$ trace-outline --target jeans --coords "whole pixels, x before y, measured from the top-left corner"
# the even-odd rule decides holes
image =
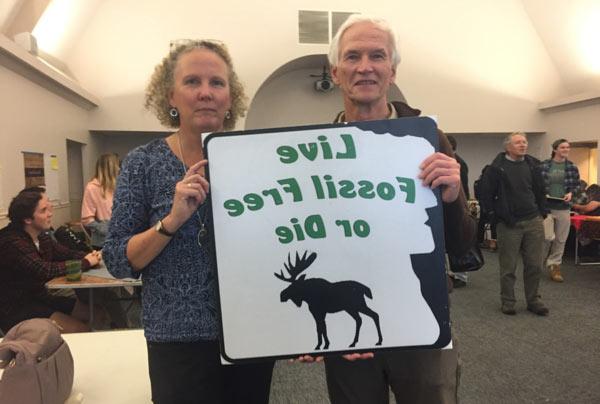
[[[545,266],[549,267],[552,265],[561,265],[566,242],[570,229],[570,211],[566,209],[564,210],[552,210],[544,221],[545,241],[545,246],[543,258],[545,259]]]

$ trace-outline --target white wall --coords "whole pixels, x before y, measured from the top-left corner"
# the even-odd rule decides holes
[[[397,83],[409,102],[429,114],[437,115],[448,132],[510,132],[516,127],[529,131],[543,130],[543,123],[536,103],[557,96],[561,89],[560,79],[520,2],[516,0],[460,0],[449,2],[430,0],[419,1],[371,2],[347,0],[281,2],[269,0],[244,1],[224,0],[210,5],[192,0],[169,1],[155,0],[141,4],[136,0],[106,0],[99,4],[93,17],[65,58],[81,84],[102,98],[102,106],[92,114],[91,128],[99,130],[160,130],[160,126],[153,116],[143,111],[143,91],[154,66],[165,56],[171,39],[186,38],[218,38],[228,44],[237,68],[251,99],[270,74],[290,61],[305,55],[327,53],[328,45],[297,44],[297,9],[353,11],[385,16],[398,32],[403,61],[399,67]]]
[[[487,165],[491,163],[498,153],[504,152],[503,142],[507,134],[480,134],[452,134],[457,141],[457,153],[464,159],[468,166],[469,170],[469,187],[471,199],[474,197],[473,183],[480,175],[483,168]],[[528,153],[539,159],[544,159],[548,158],[544,152],[544,136],[539,134],[528,134],[528,140],[529,144]]]
[[[547,150],[550,150],[552,141],[559,138],[565,138],[571,141],[595,141],[600,143],[600,100],[596,100],[549,109],[544,112],[544,121],[547,128],[548,135],[545,140]],[[595,177],[600,181],[600,167]]]
[[[58,184],[58,199],[52,202],[55,204],[54,225],[70,220],[67,168],[67,152],[66,139],[69,138],[88,145],[84,151],[84,174],[88,176],[92,169],[86,160],[95,159],[96,151],[87,131],[89,116],[89,111],[80,107],[18,74],[0,64],[0,119],[2,123],[0,155],[0,226],[7,224],[6,213],[11,200],[24,186],[24,167],[22,151],[39,152],[44,153],[46,162],[50,154],[56,155],[59,161]]]
[[[338,93],[313,94],[309,88],[311,81],[289,87],[289,79],[299,84],[308,71],[287,72],[289,76],[272,81],[262,94],[257,93],[271,74],[292,61],[307,55],[328,53],[328,45],[297,44],[297,9],[355,11],[385,17],[397,31],[402,59],[396,82],[409,103],[429,115],[436,115],[440,126],[448,133],[458,133],[459,151],[471,167],[471,182],[501,148],[501,134],[518,130],[549,133],[530,140],[532,154],[544,158],[552,140],[562,136],[572,140],[597,140],[600,126],[600,104],[591,102],[539,112],[537,104],[566,94],[564,87],[520,0],[483,0],[366,2],[355,0],[299,0],[295,2],[223,0],[209,5],[193,0],[152,0],[141,4],[136,0],[93,0],[93,9],[60,46],[60,55],[82,86],[100,98],[100,107],[89,112],[6,68],[0,66],[0,110],[2,125],[0,156],[0,225],[6,222],[1,216],[13,196],[23,185],[22,149],[57,154],[62,167],[66,164],[66,137],[88,145],[84,147],[84,179],[90,178],[97,155],[114,150],[123,156],[127,150],[152,138],[139,132],[165,130],[152,115],[143,109],[144,88],[154,67],[167,53],[169,40],[183,38],[217,38],[227,43],[251,101],[259,95],[260,100],[247,122],[241,121],[237,128],[286,125],[330,120],[331,111],[342,108]],[[60,203],[68,202],[67,177],[60,176]],[[89,136],[89,130],[117,133],[110,136]],[[134,135],[121,138],[119,131],[134,131]],[[69,215],[57,212],[58,221]],[[278,109],[266,108],[275,101]]]
[[[136,132],[126,133],[125,132],[117,133],[112,132],[104,133],[92,132],[92,138],[98,142],[98,154],[113,153],[118,154],[120,159],[124,159],[128,152],[136,147],[147,143],[156,138],[164,137],[167,133],[163,132],[150,132],[140,133]],[[90,177],[85,180],[89,181]]]

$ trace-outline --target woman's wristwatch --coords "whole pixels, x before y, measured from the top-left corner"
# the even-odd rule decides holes
[[[154,229],[159,233],[168,237],[172,237],[176,234],[174,233],[172,233],[166,230],[163,224],[162,220],[159,220],[155,226]]]

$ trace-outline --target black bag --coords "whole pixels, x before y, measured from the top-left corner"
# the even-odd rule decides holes
[[[81,232],[77,232],[67,225],[63,225],[54,231],[54,237],[57,242],[67,247],[72,250],[81,251],[87,253],[92,251],[92,249],[89,245],[86,240],[85,234]]]
[[[448,254],[450,269],[453,272],[469,272],[478,270],[485,264],[484,259],[482,253],[480,249],[477,245],[475,245],[470,247],[470,249],[466,253],[459,257],[454,255]]]

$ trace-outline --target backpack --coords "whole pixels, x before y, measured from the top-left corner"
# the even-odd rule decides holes
[[[81,231],[77,231],[73,230],[69,225],[63,225],[54,231],[53,235],[57,242],[63,245],[72,250],[88,253],[92,251],[92,249],[87,241],[85,233]]]
[[[74,372],[73,358],[68,346],[61,336],[57,325],[48,319],[36,318],[21,322],[10,329],[0,344],[0,368],[4,369],[0,383],[0,404],[18,403],[23,404],[63,404],[70,396],[73,384]]]
[[[482,170],[477,180],[476,179],[473,185],[475,198],[480,202],[481,205],[481,191],[480,187],[485,172],[490,166],[491,165],[486,165]]]

